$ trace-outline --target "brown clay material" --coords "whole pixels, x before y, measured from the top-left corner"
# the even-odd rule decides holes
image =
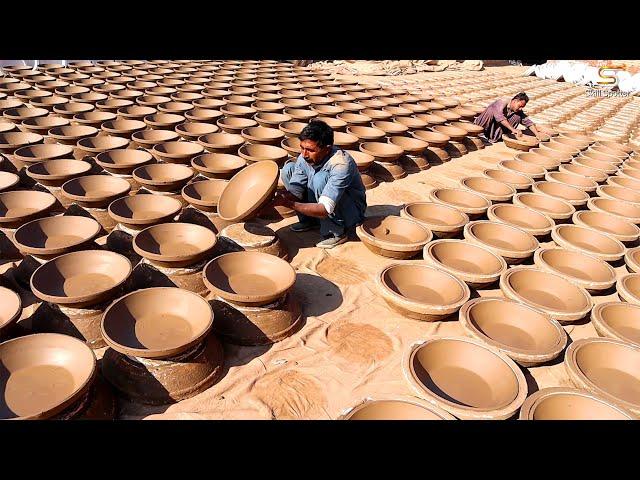
[[[640,273],[640,247],[633,248],[629,248],[625,254],[624,260],[628,271],[632,273]]]
[[[0,153],[7,154],[12,154],[21,147],[43,143],[44,137],[38,134],[30,132],[7,132],[3,133],[0,133]]]
[[[122,197],[114,201],[109,205],[108,210],[109,215],[117,222],[123,225],[134,229],[171,221],[182,209],[182,204],[178,200],[168,197],[163,196],[145,195],[139,195]]]
[[[616,339],[636,346],[640,346],[640,306],[628,303],[613,301],[595,305],[591,314],[591,322],[600,336]]]
[[[587,194],[591,194],[596,191],[598,184],[597,182],[589,178],[579,175],[562,172],[549,172],[544,177],[547,182],[555,182],[577,188],[586,193]]]
[[[491,205],[491,201],[484,197],[478,194],[465,189],[449,188],[436,188],[429,195],[429,199],[434,202],[451,206],[463,212],[468,215],[470,219],[476,219],[483,215]]]
[[[516,191],[525,191],[530,189],[533,183],[533,179],[527,175],[504,169],[486,169],[482,173],[487,177],[509,185],[516,189]]]
[[[26,169],[26,174],[31,178],[37,181],[42,185],[54,187],[59,187],[67,181],[73,178],[81,176],[90,171],[92,167],[90,163],[78,160],[59,159],[57,160],[49,160],[31,165]]]
[[[640,193],[628,188],[618,186],[608,185],[600,185],[596,191],[596,194],[600,197],[605,198],[609,198],[615,200],[620,200],[636,204],[640,204]]]
[[[526,367],[535,366],[552,360],[560,355],[567,343],[567,336],[562,326],[544,313],[524,304],[503,298],[482,297],[471,300],[462,307],[459,313],[459,321],[470,336],[495,348],[508,356],[519,364]]]
[[[0,398],[0,418],[41,419],[48,418],[64,410],[79,399],[88,390],[96,375],[96,359],[92,351],[83,342],[66,335],[47,333],[23,336],[0,344],[0,360],[4,367],[4,371],[0,379],[3,394]]]
[[[477,176],[463,177],[459,182],[462,187],[471,191],[479,194],[493,202],[508,202],[516,192],[515,188],[505,183],[490,178]]]
[[[541,166],[517,160],[503,160],[498,163],[498,168],[504,170],[526,175],[527,176],[534,180],[538,180],[544,177],[547,172],[545,168]]]
[[[95,158],[96,163],[108,172],[123,175],[130,175],[137,167],[154,162],[153,156],[148,151],[129,149],[116,149],[100,153]]]
[[[532,192],[563,200],[576,207],[581,207],[585,206],[589,198],[589,195],[579,188],[570,186],[562,183],[550,181],[535,182],[532,187]]]
[[[10,172],[0,171],[0,192],[8,191],[13,189],[20,181],[20,177],[15,174]]]
[[[229,179],[246,166],[246,161],[240,157],[231,154],[207,153],[193,158],[190,165],[200,173],[210,178]]]
[[[248,118],[236,117],[225,117],[218,120],[215,124],[225,133],[230,134],[239,135],[243,129],[253,127],[259,123],[256,120]]]
[[[492,205],[487,211],[487,216],[490,221],[515,226],[536,237],[543,237],[548,235],[555,224],[553,220],[545,214],[527,207],[521,205],[500,204]]]
[[[61,118],[61,117],[48,116],[46,117],[37,117],[24,120],[21,125],[24,130],[41,135],[47,135],[50,129],[57,127],[70,125],[70,120]]]
[[[156,145],[167,142],[177,141],[180,135],[175,131],[160,129],[156,129],[154,130],[146,130],[134,133],[131,138],[132,140],[132,145],[136,147],[141,147],[151,149]]]
[[[537,193],[519,193],[513,196],[513,205],[521,205],[543,213],[550,217],[555,221],[565,221],[571,217],[576,210],[574,206],[564,200]]]
[[[204,147],[208,152],[217,153],[230,153],[235,154],[238,150],[245,140],[241,135],[226,133],[212,133],[214,134],[205,135],[198,138],[198,143]]]
[[[595,169],[581,165],[571,163],[569,164],[564,164],[559,167],[559,171],[565,173],[569,173],[577,175],[581,175],[585,177],[589,178],[599,183],[604,182],[607,178],[608,175],[604,172],[600,170]]]
[[[414,344],[408,351],[403,361],[405,376],[418,394],[461,419],[506,419],[513,416],[524,401],[527,395],[527,382],[519,367],[507,356],[496,349],[476,340],[459,337],[438,337]]]
[[[174,141],[155,145],[152,150],[153,155],[159,160],[167,163],[190,164],[191,160],[205,151],[201,144],[184,141]]]
[[[242,158],[249,164],[264,161],[272,161],[282,166],[286,161],[288,157],[288,152],[282,148],[273,145],[259,144],[245,144],[238,149],[238,155]]]
[[[117,198],[125,196],[129,193],[131,187],[130,183],[123,179],[107,175],[88,175],[69,180],[62,185],[62,195],[81,206],[93,208],[103,208]]]
[[[469,287],[462,281],[452,274],[429,265],[420,264],[396,263],[383,268],[376,278],[376,285],[383,298],[392,309],[410,318],[425,321],[439,321],[455,313],[470,297]]]
[[[339,417],[340,420],[437,420],[457,420],[454,416],[443,410],[423,400],[413,397],[402,398],[392,397],[383,399],[376,396],[376,399],[367,398],[354,407],[350,408]]]
[[[532,148],[537,147],[539,143],[537,139],[524,135],[519,138],[512,138],[506,135],[503,135],[503,141],[506,146],[513,149],[525,151],[528,151]]]
[[[539,243],[533,235],[521,229],[508,224],[485,221],[473,221],[464,226],[464,236],[467,241],[480,245],[505,259],[508,264],[515,264],[520,263],[533,255],[533,252],[539,247]]]
[[[391,258],[406,259],[413,257],[419,253],[422,249],[433,237],[432,232],[420,224],[409,219],[396,216],[387,217],[372,217],[365,219],[362,225],[356,227],[356,233],[365,246],[374,253]]]
[[[625,220],[633,223],[637,225],[640,224],[640,205],[637,205],[623,201],[597,197],[599,198],[592,198],[586,203],[589,210],[598,212],[602,212],[614,215]]]
[[[63,254],[44,264],[35,271],[30,280],[30,286],[35,296],[47,302],[78,308],[96,304],[109,298],[124,282],[128,278],[132,268],[130,261],[122,255],[109,251],[91,250]]]
[[[152,191],[169,192],[179,192],[182,187],[193,177],[194,173],[193,169],[185,165],[175,164],[151,164],[145,166],[139,167],[132,172],[133,177],[136,182],[142,186]]]
[[[190,183],[183,188],[181,193],[183,198],[190,204],[201,211],[210,212],[216,212],[218,203],[220,196],[228,184],[227,180],[213,179]]]
[[[623,256],[625,252],[625,247],[621,242],[604,233],[598,231],[587,227],[575,225],[558,225],[552,230],[551,235],[555,243],[564,248],[589,254],[604,261],[614,262],[620,260]]]
[[[619,278],[616,283],[616,288],[619,298],[623,301],[636,305],[640,305],[640,274],[634,273],[627,274]]]
[[[54,206],[56,202],[55,197],[51,194],[34,190],[35,191],[11,191],[0,193],[0,225],[4,228],[16,228],[31,220],[45,216]]]
[[[464,227],[469,221],[467,214],[451,206],[439,203],[429,202],[412,202],[404,206],[400,213],[402,217],[408,218],[422,225],[432,232],[436,238],[450,238],[459,235]]]
[[[22,313],[22,308],[23,306],[21,298],[17,293],[5,287],[0,286],[0,338],[5,332],[9,332],[10,330],[20,317]]]
[[[94,156],[100,153],[110,150],[127,148],[129,145],[129,140],[125,138],[105,135],[106,136],[100,136],[78,139],[74,153],[74,157],[79,160],[82,160],[85,155]],[[91,127],[81,127],[84,128],[93,128]],[[68,127],[60,127],[64,129]],[[79,125],[77,128],[81,128]]]
[[[214,133],[218,133],[220,129],[217,125],[207,123],[192,121],[179,124],[175,127],[175,131],[181,136],[184,141],[197,142],[197,139],[202,136]]]
[[[636,242],[640,236],[640,228],[634,224],[617,216],[598,211],[585,210],[574,213],[572,220],[575,225],[583,226],[600,231],[626,244],[630,244]]]

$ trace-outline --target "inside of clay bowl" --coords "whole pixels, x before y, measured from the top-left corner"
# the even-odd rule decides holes
[[[133,240],[133,246],[136,253],[150,260],[169,264],[173,263],[177,264],[185,262],[195,262],[201,259],[214,248],[217,240],[215,233],[211,230],[196,224],[184,223],[166,223],[148,227],[136,235]]]
[[[609,185],[604,185],[600,187],[600,191],[603,195],[602,196],[612,197],[612,198],[630,202],[635,203],[640,203],[640,193],[627,188]]]
[[[443,338],[430,341],[415,350],[410,361],[411,374],[421,387],[441,400],[454,406],[487,410],[492,410],[506,407],[518,397],[520,389],[519,381],[509,364],[489,349],[461,339]]]
[[[161,221],[169,221],[183,208],[181,203],[178,199],[163,196],[149,195],[135,195],[120,198],[111,203],[108,208],[110,216],[120,223],[132,225],[145,225],[157,223]]]
[[[205,173],[226,175],[226,174],[230,175],[242,169],[246,164],[245,160],[238,156],[229,154],[212,153],[197,156],[192,161],[192,166],[197,170]]]
[[[0,332],[3,328],[7,327],[19,318],[22,312],[22,302],[20,296],[10,289],[0,286]]]
[[[80,177],[67,181],[62,187],[62,191],[65,196],[73,200],[90,203],[96,203],[126,195],[131,188],[130,183],[121,178],[115,177],[108,175],[89,175]]]
[[[129,144],[129,140],[125,138],[105,135],[79,139],[77,144],[79,148],[94,153],[96,153],[113,149],[117,149],[126,148]]]
[[[559,182],[549,181],[544,181],[535,183],[535,191],[554,197],[560,198],[566,200],[575,205],[575,202],[580,202],[583,206],[589,198],[589,195],[579,188],[564,184]]]
[[[528,176],[511,171],[498,169],[487,169],[483,173],[488,177],[493,179],[513,186],[519,189],[524,188],[532,184],[533,180]]]
[[[578,212],[575,215],[579,218],[580,222],[585,224],[587,226],[606,233],[623,236],[637,236],[640,232],[634,224],[616,216],[601,212],[587,210]]]
[[[272,145],[250,144],[246,144],[238,149],[238,155],[249,163],[265,161],[272,161],[280,165],[284,163],[288,157],[288,152],[282,148]]]
[[[620,186],[631,189],[636,191],[640,191],[640,180],[630,178],[621,176],[610,176],[607,181],[608,184]]]
[[[560,225],[556,227],[556,234],[563,240],[570,244],[582,249],[597,253],[615,255],[624,253],[624,246],[614,239],[603,233],[585,227],[574,225]]]
[[[515,192],[514,188],[502,182],[493,179],[477,176],[479,177],[467,177],[461,180],[462,185],[481,194],[489,195],[491,199],[493,196],[500,197],[513,195]]]
[[[139,143],[147,146],[151,146],[157,144],[177,140],[178,138],[178,133],[173,131],[167,130],[162,130],[158,129],[156,130],[147,130],[136,132],[132,135],[132,140]]]
[[[193,170],[188,166],[179,164],[170,164],[152,164],[136,168],[133,172],[133,176],[136,181],[142,185],[150,187],[165,187],[171,189],[180,189],[194,174]]]
[[[48,333],[42,333],[16,338],[0,344],[0,362],[3,366],[3,373],[0,377],[0,388],[3,393],[0,397],[0,418],[6,419],[17,418],[47,418],[61,411],[80,397],[88,388],[95,375],[96,369],[96,359],[92,351],[84,342],[67,335]]]
[[[15,174],[10,172],[0,171],[0,192],[7,190],[17,185],[20,181],[20,177]]]
[[[605,198],[592,198],[590,201],[595,208],[617,215],[627,218],[634,223],[636,223],[640,217],[640,205],[631,204],[631,203]]]
[[[96,163],[109,171],[110,170],[118,171],[123,170],[132,170],[136,167],[153,161],[153,156],[148,152],[143,150],[125,149],[115,149],[106,152],[102,152],[95,157]]]
[[[540,390],[526,400],[521,410],[521,419],[538,420],[628,420],[633,418],[630,413],[624,411],[615,405],[584,390],[562,387]]]
[[[37,191],[28,191],[11,191],[0,193],[0,223],[9,223],[17,221],[26,220],[38,214],[43,214],[52,208],[56,201],[55,197],[49,193]]]
[[[249,165],[232,177],[219,199],[218,206],[218,213],[221,219],[228,221],[237,222],[249,218],[262,207],[272,196],[277,186],[279,175],[278,163],[267,160]]]
[[[31,278],[31,287],[35,295],[42,300],[58,304],[88,304],[104,299],[127,279],[132,269],[130,261],[122,255],[110,251],[92,250],[88,250],[64,254],[44,264],[35,271]]]
[[[547,169],[553,169],[558,167],[561,162],[557,160],[535,153],[529,152],[525,152],[518,154],[514,157],[517,161],[518,160],[537,165],[539,165]]]
[[[499,248],[512,251],[528,251],[534,249],[538,246],[537,241],[529,234],[519,229],[504,224],[487,221],[480,221],[469,225],[470,233],[476,238],[483,243]]]
[[[379,241],[402,245],[411,244],[425,243],[431,240],[432,236],[428,230],[415,222],[396,216],[388,216],[386,217],[372,217],[365,220],[362,225],[362,229],[367,233]]]
[[[203,153],[204,149],[201,144],[185,141],[174,141],[155,145],[153,148],[153,153],[164,161],[169,162],[189,162],[195,156]]]
[[[541,261],[557,272],[589,282],[613,282],[615,279],[615,272],[604,262],[596,258],[577,252],[561,248],[552,248],[548,249],[542,249],[538,251],[539,256]]]
[[[490,201],[478,194],[459,189],[442,188],[440,189],[436,189],[433,193],[436,198],[445,203],[466,208],[487,208],[491,205]]]
[[[218,257],[207,264],[203,273],[205,283],[212,292],[226,300],[243,304],[260,305],[272,302],[281,297],[293,287],[296,279],[296,272],[289,263],[275,256],[260,252],[253,252],[248,251],[228,253]]]
[[[15,233],[14,240],[20,250],[26,253],[45,255],[61,254],[87,242],[95,238],[101,229],[100,224],[92,218],[68,215],[49,217],[32,221],[19,228]]]
[[[194,206],[204,209],[213,209],[217,206],[220,196],[226,187],[228,182],[224,180],[216,179],[193,182],[187,185],[182,190],[182,197]]]
[[[381,275],[381,281],[384,286],[395,294],[410,301],[422,304],[443,306],[454,305],[468,298],[468,291],[463,283],[451,274],[426,265],[414,264],[394,264],[383,271]]]
[[[427,254],[433,259],[449,268],[470,274],[489,275],[500,273],[505,267],[498,257],[487,250],[462,240],[437,240],[426,247]]]
[[[431,420],[454,419],[449,415],[444,416],[441,412],[434,411],[435,407],[427,406],[407,401],[397,400],[369,400],[352,410],[345,418],[347,420]]]
[[[195,141],[198,137],[209,134],[219,132],[219,127],[215,125],[209,123],[195,122],[186,122],[176,126],[175,131],[187,140]]]
[[[102,322],[102,332],[106,342],[114,349],[124,354],[147,358],[169,357],[182,352],[203,339],[209,331],[213,322],[213,315],[208,302],[198,295],[184,289],[159,287],[138,290],[119,299],[106,310]]]
[[[447,205],[440,204],[429,202],[413,202],[405,206],[404,209],[409,218],[428,225],[452,227],[461,227],[469,221],[468,216],[456,209]]]
[[[518,200],[524,205],[535,210],[538,210],[555,215],[570,215],[574,210],[570,204],[565,201],[545,195],[532,193],[527,193],[525,194],[519,194]]]
[[[594,191],[597,186],[597,182],[581,175],[577,175],[569,173],[559,172],[549,172],[547,175],[548,180],[554,181],[576,187],[585,190],[583,189],[587,188]]]
[[[499,166],[501,166],[505,169],[513,171],[524,174],[533,178],[541,178],[546,173],[546,169],[544,167],[526,162],[517,160],[504,160],[499,162]]]
[[[640,306],[627,303],[615,302],[607,302],[607,303],[596,306],[591,314],[595,316],[611,330],[622,340],[640,345]]]

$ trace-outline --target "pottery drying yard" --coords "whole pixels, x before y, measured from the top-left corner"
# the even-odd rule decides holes
[[[269,61],[103,61],[7,69],[0,83],[0,373],[2,418],[236,419],[421,418],[455,419],[560,418],[635,418],[640,412],[640,228],[640,99],[590,95],[584,87],[522,75],[524,67],[497,67],[474,71],[421,72],[408,75],[340,75],[324,69]],[[335,129],[335,143],[353,154],[367,189],[367,219],[350,241],[331,250],[317,249],[318,232],[293,233],[287,227],[298,220],[287,209],[265,207],[278,188],[278,168],[299,153],[298,133],[311,118],[322,118]],[[497,97],[511,97],[522,90],[532,98],[524,110],[551,133],[540,143],[530,134],[489,146],[471,120]]]

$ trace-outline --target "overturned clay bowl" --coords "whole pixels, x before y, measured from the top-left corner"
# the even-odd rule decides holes
[[[567,373],[571,381],[579,388],[585,389],[617,405],[630,411],[637,417],[640,413],[640,347],[622,341],[609,338],[584,338],[573,342],[567,349],[564,362]]]
[[[508,202],[516,192],[515,188],[505,183],[490,178],[477,176],[460,178],[460,185],[464,188],[481,195],[489,200],[493,202]]]
[[[136,253],[158,266],[172,268],[179,268],[195,264],[210,254],[217,242],[216,234],[211,230],[199,225],[187,223],[165,223],[150,226],[139,232],[133,239],[133,248]]]
[[[586,390],[566,387],[552,387],[539,390],[527,398],[520,409],[519,420],[635,420],[633,414],[629,411],[604,398]]]
[[[22,314],[22,302],[20,296],[15,292],[5,287],[0,286],[0,339],[5,332],[10,332],[12,327]]]
[[[487,211],[487,216],[490,221],[515,226],[536,237],[543,237],[549,234],[555,223],[550,217],[543,213],[521,205],[503,204],[497,204],[490,207]]]
[[[452,274],[429,265],[419,264],[401,264],[397,263],[385,267],[376,278],[376,286],[389,306],[394,310],[407,317],[425,321],[439,321],[457,312],[460,308],[470,297],[469,287],[461,280]]]
[[[494,180],[504,183],[513,187],[517,191],[522,191],[529,190],[534,182],[532,178],[527,175],[504,169],[487,169],[482,172],[485,176]]]
[[[66,198],[84,207],[97,208],[104,208],[111,202],[117,198],[127,195],[131,188],[130,183],[123,179],[107,175],[89,175],[69,180],[62,185],[62,195]]]
[[[544,167],[526,162],[517,160],[502,160],[497,164],[499,169],[500,169],[525,175],[534,180],[538,180],[544,177],[547,171]]]
[[[367,218],[356,230],[357,235],[367,248],[376,254],[392,258],[401,259],[411,258],[418,254],[422,249],[433,237],[432,233],[425,227],[420,224],[409,219],[396,216],[376,217]]]
[[[401,216],[408,218],[422,225],[432,232],[435,237],[442,238],[450,238],[459,235],[462,231],[464,227],[469,221],[467,214],[451,206],[439,203],[429,202],[412,202],[404,206],[401,212]]]
[[[601,232],[625,244],[630,244],[636,242],[640,236],[640,228],[636,225],[615,215],[598,211],[585,210],[574,213],[572,220],[575,225],[587,227]]]
[[[513,205],[521,205],[543,213],[552,219],[557,222],[566,221],[571,217],[576,210],[574,206],[564,200],[537,193],[525,193],[514,194],[513,201]]]
[[[472,299],[462,307],[459,313],[459,321],[470,336],[499,350],[521,365],[527,367],[538,365],[552,360],[560,355],[567,343],[567,336],[561,325],[546,314],[527,305],[509,299],[494,297]]]
[[[566,249],[586,253],[604,261],[613,262],[619,261],[624,256],[625,248],[621,242],[602,232],[583,226],[567,224],[568,225],[558,225],[554,227],[551,233],[552,238],[556,244]]]
[[[191,166],[200,173],[205,176],[210,178],[229,179],[246,166],[246,160],[236,155],[217,153],[207,153],[193,158],[191,162]]]
[[[34,220],[25,224],[16,230],[14,237],[14,243],[22,253],[36,256],[42,259],[49,259],[55,256],[81,249],[93,241],[100,231],[101,227],[95,219],[79,216],[64,215]]]
[[[200,210],[206,212],[216,212],[218,203],[220,196],[228,184],[227,180],[215,179],[199,181],[188,184],[183,188],[181,193],[183,198],[191,205]]]
[[[270,254],[259,252],[243,251],[245,252],[234,252],[222,255],[209,262],[203,270],[203,280],[205,284],[213,294],[233,304],[244,306],[260,306],[270,304],[282,297],[293,288],[296,278],[295,270],[288,262]]]
[[[587,203],[588,210],[602,212],[611,214],[637,225],[640,224],[640,205],[638,205],[623,201],[597,197],[595,198],[591,198]]]
[[[565,248],[543,248],[537,250],[534,255],[535,265],[542,270],[548,271],[562,276],[584,288],[591,294],[602,294],[611,288],[616,283],[616,274],[614,269],[604,261],[590,254]]]
[[[532,192],[563,200],[577,208],[585,206],[589,198],[589,195],[579,188],[570,186],[562,183],[551,181],[542,181],[532,184]]]
[[[544,177],[545,180],[549,182],[555,182],[577,188],[587,194],[591,194],[595,192],[599,184],[595,180],[579,175],[562,172],[549,172]]]
[[[502,273],[507,267],[505,260],[491,251],[481,246],[468,243],[462,240],[442,239],[430,242],[423,249],[423,257],[426,263],[452,274],[473,288],[484,288],[497,281]]]
[[[620,299],[623,301],[636,305],[640,305],[640,274],[636,273],[631,273],[623,276],[616,281],[616,290]]]
[[[440,337],[427,340],[413,346],[404,357],[404,369],[405,375],[416,392],[441,408],[461,419],[506,419],[512,417],[523,403],[527,395],[527,382],[519,367],[507,356],[496,349],[474,339],[459,337]]]
[[[109,204],[108,209],[108,213],[113,220],[129,228],[138,229],[157,224],[169,222],[179,213],[182,208],[182,203],[176,199],[164,196],[148,195],[139,194],[141,195],[128,196],[120,198]]]
[[[44,301],[76,308],[96,304],[110,298],[125,281],[133,269],[131,263],[125,256],[110,251],[92,250],[78,251],[69,253],[57,257],[40,266],[33,274],[30,281],[31,288],[35,296]]]
[[[596,305],[592,310],[591,317],[591,322],[600,336],[616,339],[636,346],[640,346],[640,305],[636,305],[623,302],[612,301]]]
[[[56,202],[56,198],[52,194],[33,190],[35,191],[9,191],[0,193],[0,227],[7,228],[16,228],[31,220],[47,215],[49,211],[53,208]]]
[[[143,187],[149,190],[165,192],[172,192],[179,191],[194,175],[194,171],[189,167],[185,165],[168,163],[164,164],[151,164],[136,168],[132,173],[134,180]]]
[[[184,352],[202,341],[209,332],[213,323],[213,314],[209,303],[198,295],[187,290],[170,287],[158,287],[138,290],[122,297],[108,307],[102,318],[101,331],[106,343],[115,350],[126,355],[144,358],[168,358]]]
[[[222,220],[230,222],[238,222],[250,218],[266,205],[273,195],[277,187],[279,176],[279,169],[278,164],[272,161],[267,160],[257,162],[246,167],[232,177],[219,199],[218,204],[218,214]]]
[[[125,149],[116,149],[98,154],[95,158],[96,163],[108,172],[123,175],[130,175],[137,167],[154,162],[153,156],[148,152],[143,150]]]
[[[82,397],[90,387],[96,376],[96,359],[90,348],[81,341],[70,336],[51,333],[43,333],[16,338],[0,344],[0,360],[5,370],[0,380],[0,384],[3,394],[0,398],[0,417],[4,419],[47,419],[59,413]]]
[[[502,257],[509,264],[518,264],[531,257],[539,245],[538,240],[531,234],[517,227],[507,224],[488,221],[475,221],[467,224],[464,228],[464,236],[467,241],[477,244],[485,248]]]
[[[585,289],[570,281],[560,275],[528,267],[513,267],[502,274],[500,281],[500,289],[507,298],[527,304],[545,312],[561,323],[573,322],[583,318],[590,312],[592,305],[592,298]]]
[[[405,398],[378,398],[374,399],[368,398],[349,410],[338,418],[341,420],[409,420],[457,420],[454,416],[443,410],[427,402],[416,397],[407,397]]]
[[[433,190],[429,195],[429,199],[434,202],[451,206],[463,212],[471,219],[475,219],[485,214],[487,210],[491,205],[491,201],[483,196],[465,189],[449,188],[439,188]]]

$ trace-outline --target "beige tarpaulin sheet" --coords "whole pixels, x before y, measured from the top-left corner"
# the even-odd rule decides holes
[[[420,72],[431,72],[449,70],[455,70],[476,71],[484,69],[482,60],[466,60],[462,61],[452,60],[393,60],[373,61],[357,60],[353,61],[345,60],[337,60],[335,61],[324,61],[312,63],[309,67],[313,70],[321,70],[330,71],[337,74],[364,75],[399,75],[412,74]]]

